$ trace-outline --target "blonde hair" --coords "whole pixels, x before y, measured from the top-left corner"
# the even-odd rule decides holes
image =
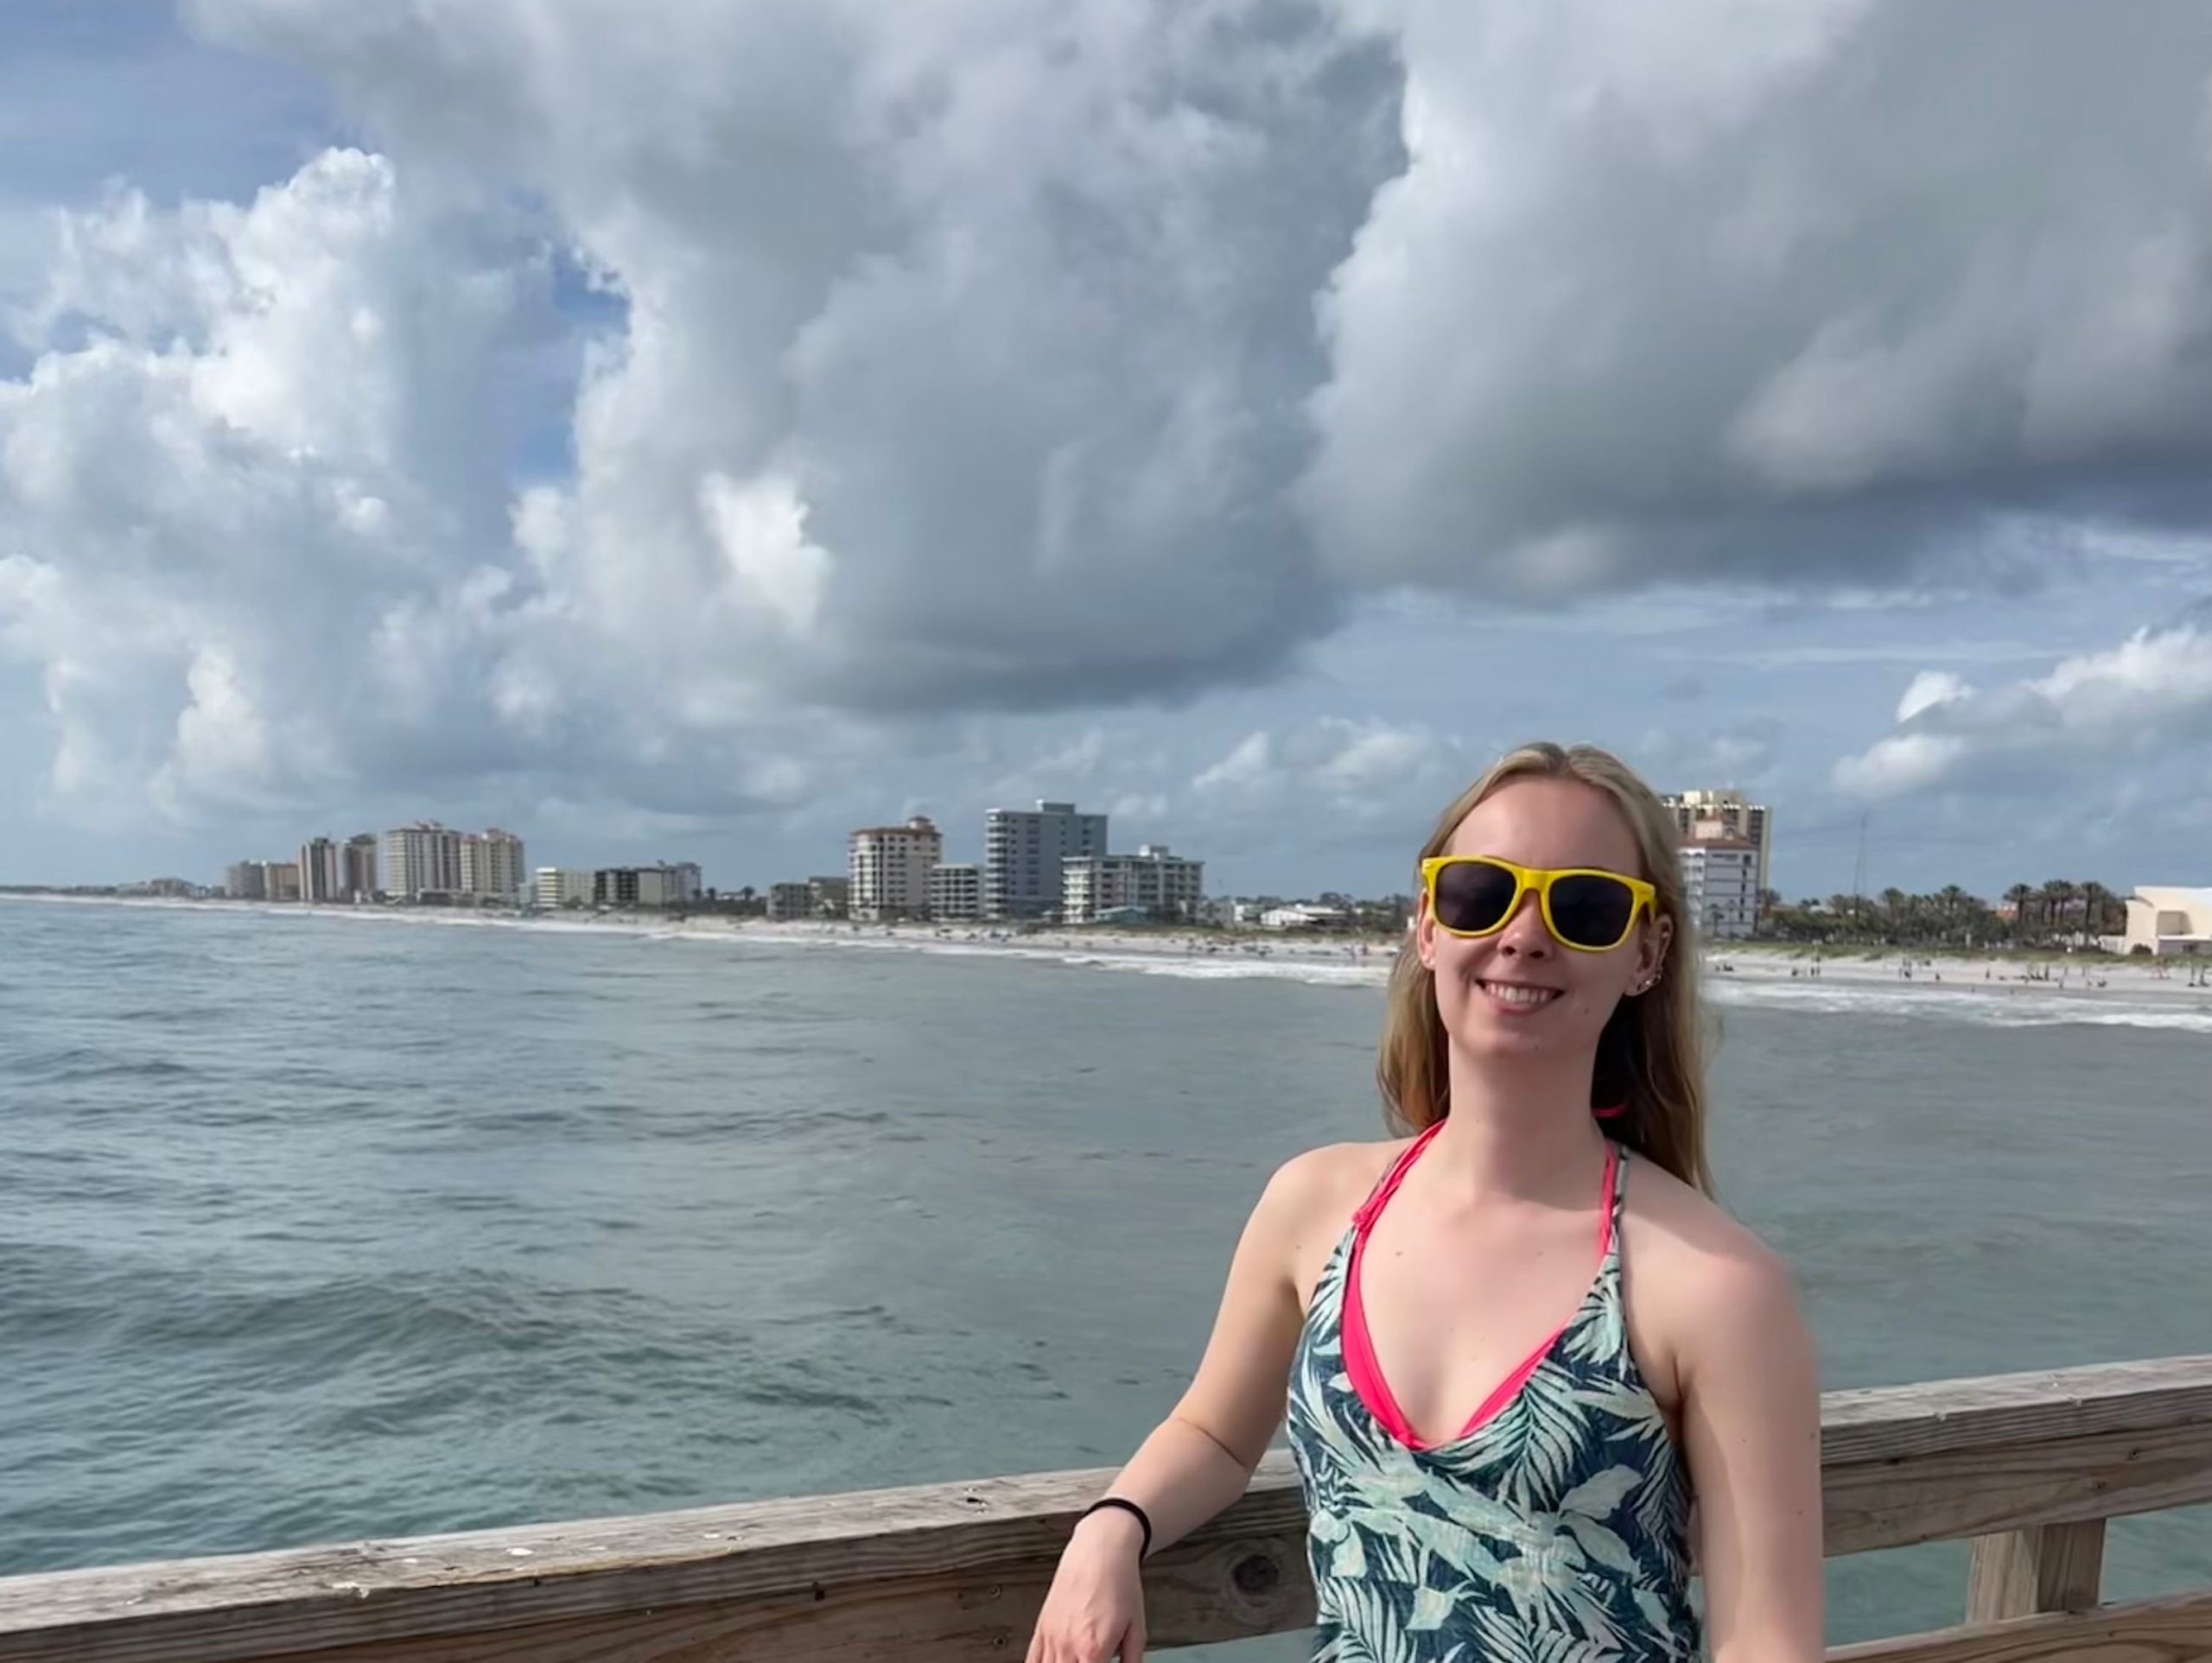
[[[1472,809],[1510,782],[1529,778],[1573,780],[1606,794],[1637,841],[1643,877],[1656,889],[1655,915],[1672,921],[1673,936],[1660,979],[1648,992],[1622,1000],[1600,1034],[1592,1089],[1592,1110],[1624,1105],[1624,1113],[1605,1122],[1610,1136],[1707,1194],[1713,1188],[1705,1148],[1704,1052],[1691,921],[1684,912],[1675,818],[1648,785],[1618,758],[1597,747],[1538,742],[1522,746],[1501,759],[1446,808],[1421,852],[1421,860],[1446,853],[1460,823]],[[1402,1134],[1421,1132],[1450,1113],[1447,1037],[1436,1002],[1433,974],[1421,962],[1413,931],[1409,930],[1390,974],[1376,1077],[1394,1129]]]

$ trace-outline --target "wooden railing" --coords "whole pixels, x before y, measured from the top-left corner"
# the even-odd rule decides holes
[[[0,1660],[7,1663],[202,1663],[245,1659],[352,1663],[683,1663],[1018,1660],[1071,1520],[1108,1475],[1075,1471],[649,1514],[645,1516],[0,1578]],[[1961,1537],[1974,1541],[1962,1627],[1840,1649],[1857,1663],[2178,1663],[2212,1659],[2212,1563],[2202,1586],[2134,1604],[2099,1603],[2105,1520],[2212,1500],[2212,1356],[1829,1394],[1823,1413],[1827,1552],[1832,1556]],[[1164,1648],[1295,1630],[1311,1622],[1300,1504],[1287,1461],[1271,1456],[1239,1504],[1146,1567],[1153,1644]]]

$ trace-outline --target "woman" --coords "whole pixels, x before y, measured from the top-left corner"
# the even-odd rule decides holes
[[[1307,1506],[1321,1663],[1483,1663],[1488,1660],[1682,1660],[1699,1655],[1700,1623],[1688,1593],[1694,1558],[1705,1584],[1704,1623],[1713,1663],[1813,1663],[1822,1655],[1818,1395],[1812,1347],[1780,1264],[1708,1197],[1695,987],[1669,811],[1631,771],[1605,752],[1538,744],[1510,753],[1448,808],[1422,854],[1420,913],[1392,974],[1377,1076],[1402,1141],[1323,1147],[1290,1160],[1269,1181],[1237,1247],[1214,1332],[1192,1387],[1071,1533],[1028,1653],[1030,1663],[1136,1663],[1145,1647],[1140,1557],[1185,1534],[1234,1501],[1284,1419]]]

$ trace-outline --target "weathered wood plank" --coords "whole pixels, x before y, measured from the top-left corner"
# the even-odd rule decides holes
[[[0,1660],[7,1663],[177,1663],[359,1652],[363,1657],[434,1658],[450,1638],[457,1658],[502,1654],[478,1642],[525,1627],[593,1658],[691,1656],[622,1647],[640,1613],[692,1646],[698,1636],[671,1614],[688,1609],[736,1648],[699,1656],[813,1656],[793,1635],[820,1631],[823,1656],[883,1653],[890,1633],[868,1614],[903,1625],[902,1602],[944,1613],[936,1625],[948,1645],[963,1637],[1003,1646],[1009,1626],[1033,1621],[1076,1514],[1104,1482],[1103,1475],[1066,1475],[931,1487],[518,1529],[0,1580]],[[1160,1644],[1189,1644],[1295,1629],[1311,1622],[1312,1596],[1304,1569],[1304,1514],[1285,1462],[1276,1459],[1256,1495],[1147,1564],[1147,1594]],[[944,1491],[957,1491],[969,1517],[944,1520]],[[898,1656],[932,1655],[901,1641]],[[838,1518],[846,1507],[872,1525]]]
[[[562,1621],[267,1654],[259,1663],[1007,1663],[1022,1656],[1050,1582],[1051,1566],[1039,1562],[1026,1577],[1006,1579],[921,1577],[773,1597],[601,1614]],[[1266,1558],[1263,1546],[1231,1539],[1147,1570],[1147,1593],[1151,1647],[1156,1650],[1294,1630],[1310,1625],[1313,1614],[1309,1584]],[[77,1653],[50,1653],[75,1662]]]
[[[1827,1466],[1823,1477],[1826,1552],[1831,1556],[2144,1513],[2212,1500],[2212,1426],[2189,1426],[2164,1433],[2126,1431],[2010,1445],[1974,1445],[1955,1452],[1932,1451],[1890,1462]]]
[[[2106,1524],[2101,1519],[1978,1537],[1974,1540],[1967,1601],[1967,1622],[1983,1622],[2044,1613],[2089,1611],[2100,1604]]]
[[[2193,1424],[2212,1424],[2212,1355],[2100,1364],[2082,1368],[1827,1393],[1822,1405],[1823,1457],[1829,1465],[1901,1459],[1905,1457],[2108,1431],[2164,1430]]]
[[[1926,1634],[1830,1649],[1827,1663],[2212,1663],[2212,1590],[2102,1609],[2093,1612],[2027,1617],[1988,1624],[1974,1624]]]
[[[488,1657],[524,1628],[578,1658],[842,1657],[839,1647],[886,1643],[867,1613],[906,1607],[938,1649],[901,1646],[904,1658],[963,1657],[981,1636],[1002,1647],[1040,1595],[1074,1516],[1109,1477],[1104,1471],[1046,1474],[604,1520],[0,1579],[0,1663],[192,1663],[359,1651],[364,1658]],[[1823,1406],[1829,1552],[2055,1525],[2212,1498],[2212,1357],[1832,1395]],[[1160,1643],[1194,1643],[1304,1625],[1303,1514],[1286,1457],[1265,1462],[1249,1495],[1215,1523],[1148,1565]],[[1265,1596],[1238,1591],[1239,1568]]]

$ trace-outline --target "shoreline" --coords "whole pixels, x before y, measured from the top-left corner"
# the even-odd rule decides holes
[[[1282,935],[1103,927],[1014,930],[979,924],[780,922],[702,915],[671,918],[645,912],[553,913],[498,910],[339,906],[156,897],[99,896],[10,891],[0,901],[230,913],[275,918],[327,918],[429,927],[503,929],[543,934],[572,932],[765,947],[862,949],[958,956],[982,955],[1192,977],[1287,978],[1327,985],[1378,986],[1386,981],[1397,946],[1394,937]],[[1706,988],[1720,1003],[1731,1003],[1730,990],[1757,991],[1757,1002],[1834,1005],[1840,996],[1890,994],[1920,1000],[2064,1003],[2088,1013],[2100,1006],[2140,1000],[2212,1015],[2212,987],[2190,985],[2187,964],[2093,955],[1968,954],[1952,949],[1817,949],[1809,943],[1708,943],[1700,954]]]

